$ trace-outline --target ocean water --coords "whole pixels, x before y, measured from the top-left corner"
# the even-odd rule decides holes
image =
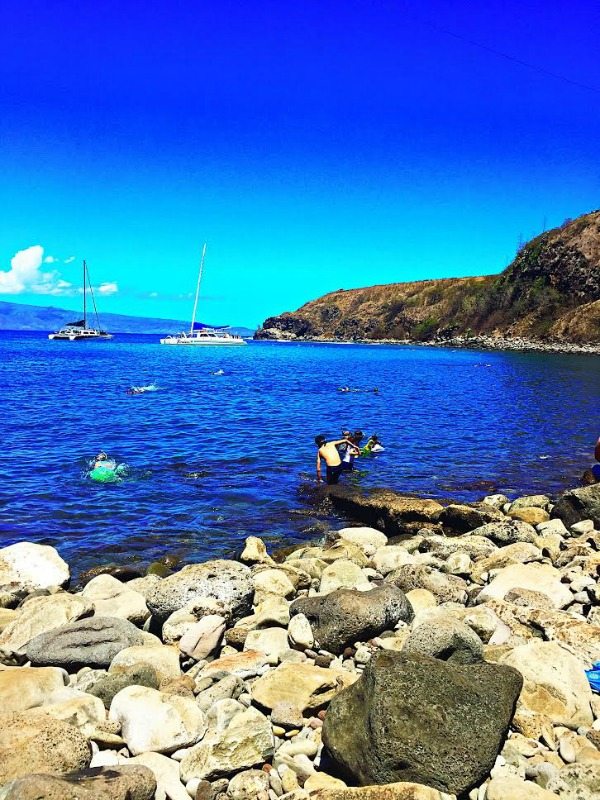
[[[109,342],[70,343],[48,341],[42,333],[1,333],[0,338],[0,404],[3,434],[0,452],[0,546],[24,539],[53,544],[76,569],[110,562],[147,564],[167,554],[196,561],[233,553],[248,535],[257,535],[276,545],[308,540],[340,521],[320,516],[307,500],[315,475],[315,434],[338,437],[342,427],[378,433],[386,448],[380,456],[360,459],[358,471],[346,479],[362,486],[384,486],[428,496],[474,500],[494,490],[514,495],[526,492],[556,492],[573,485],[592,460],[592,448],[599,433],[600,363],[599,357],[467,351],[424,347],[257,343],[241,348],[178,348],[159,346],[157,336],[119,336]],[[129,475],[118,484],[98,485],[87,477],[87,463],[100,448],[129,466]],[[128,386],[155,383],[159,390],[136,396],[126,395]],[[361,391],[338,392],[342,385]]]

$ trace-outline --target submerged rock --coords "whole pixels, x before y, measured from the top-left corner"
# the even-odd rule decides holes
[[[332,700],[323,726],[323,741],[329,755],[341,773],[362,785],[408,781],[422,783],[445,792],[460,794],[481,782],[491,769],[504,741],[522,684],[521,675],[515,669],[484,663],[458,667],[426,656],[383,651],[373,656],[359,680]]]
[[[352,589],[341,589],[325,595],[297,599],[290,608],[290,615],[302,614],[308,619],[316,642],[320,647],[337,654],[342,652],[345,647],[359,640],[367,639],[394,627],[399,621],[410,622],[414,615],[412,608],[403,591],[393,585],[384,585],[365,592]]]

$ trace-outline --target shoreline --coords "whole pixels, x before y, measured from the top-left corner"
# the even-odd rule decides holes
[[[578,344],[567,342],[546,342],[539,340],[531,340],[518,337],[498,337],[481,335],[469,337],[458,337],[428,341],[387,339],[373,340],[366,339],[344,340],[320,337],[310,338],[303,337],[285,338],[255,337],[253,341],[261,341],[274,342],[285,344],[301,343],[350,345],[354,344],[369,345],[395,345],[452,348],[470,350],[509,351],[514,352],[541,352],[563,354],[577,354],[600,355],[600,344]]]
[[[573,797],[569,787],[592,791],[600,774],[600,699],[591,690],[584,671],[600,658],[600,594],[596,575],[600,562],[600,484],[566,491],[553,503],[548,495],[521,496],[512,501],[497,493],[474,503],[440,502],[390,491],[331,487],[322,494],[349,519],[322,542],[297,545],[274,561],[261,538],[249,537],[239,558],[190,563],[164,577],[96,574],[79,590],[69,589],[71,570],[53,547],[22,542],[0,549],[0,798],[10,800],[26,796],[73,798],[74,775],[79,798],[152,800],[156,796],[199,800],[453,800],[457,797]],[[385,759],[393,740],[393,758]]]

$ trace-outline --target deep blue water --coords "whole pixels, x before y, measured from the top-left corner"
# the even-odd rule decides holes
[[[363,460],[353,481],[435,496],[476,499],[493,490],[507,493],[554,492],[573,484],[592,460],[591,450],[599,433],[600,361],[599,357],[464,351],[421,347],[252,343],[244,348],[173,348],[158,345],[158,337],[121,335],[110,342],[69,343],[48,341],[44,335],[1,333],[0,338],[0,403],[4,444],[0,450],[0,545],[24,539],[54,544],[74,567],[133,559],[147,563],[167,553],[197,560],[233,552],[250,533],[284,544],[305,539],[333,520],[318,518],[303,498],[305,487],[314,481],[315,433],[338,436],[342,426],[378,433],[387,448],[381,456]],[[101,448],[131,466],[131,475],[117,485],[97,485],[85,477],[86,462]],[[134,397],[124,394],[128,385],[154,382],[162,388],[156,392]],[[379,391],[342,394],[336,390],[342,385]]]

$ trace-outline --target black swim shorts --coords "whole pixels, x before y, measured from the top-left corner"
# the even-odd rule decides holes
[[[326,471],[326,481],[328,485],[337,484],[340,476],[343,470],[343,466],[341,463],[338,465],[333,467],[327,466]]]

